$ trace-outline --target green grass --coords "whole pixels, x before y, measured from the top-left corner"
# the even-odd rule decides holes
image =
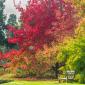
[[[12,81],[12,82],[0,84],[1,85],[85,85],[83,84],[71,83],[59,83],[55,81]]]
[[[6,80],[15,80],[7,83],[4,83],[0,84],[1,85],[85,85],[85,84],[81,84],[73,83],[58,83],[58,81],[51,80],[49,81],[27,81],[21,80],[17,80],[11,77],[15,76],[12,74],[6,74],[2,76],[0,76],[0,80],[3,80],[1,81]]]

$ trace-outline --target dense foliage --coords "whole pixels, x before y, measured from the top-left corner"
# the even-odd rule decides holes
[[[74,27],[76,23],[75,16],[75,10],[71,3],[69,2],[65,2],[62,0],[57,1],[55,0],[41,0],[43,1],[35,0],[31,0],[26,8],[26,9],[21,8],[16,6],[16,7],[21,13],[20,20],[22,21],[22,25],[20,29],[17,29],[17,28],[10,25],[7,26],[9,33],[13,33],[13,36],[8,36],[8,42],[13,44],[17,44],[18,45],[20,50],[11,52],[13,51],[8,52],[10,58],[9,62],[12,63],[9,65],[17,65],[15,66],[9,66],[12,67],[18,67],[14,70],[21,68],[21,66],[24,66],[23,69],[26,69],[27,72],[31,71],[38,72],[38,74],[41,74],[46,71],[50,68],[51,68],[53,64],[46,61],[51,61],[51,62],[55,61],[53,59],[52,61],[50,57],[54,57],[50,54],[50,56],[45,59],[43,58],[44,56],[39,55],[39,57],[35,55],[36,51],[38,53],[40,49],[44,50],[44,45],[51,46],[53,42],[61,42],[65,35],[66,36],[73,35],[74,33]],[[21,54],[19,54],[17,56],[17,52]],[[26,63],[25,64],[25,65],[22,64]],[[42,69],[42,70],[39,69],[43,68]],[[10,54],[13,53],[15,54]],[[43,69],[44,67],[44,71]],[[7,54],[6,55],[7,57]]]
[[[85,0],[71,0],[76,8],[78,9],[79,13],[78,15],[82,17],[82,18],[85,17]]]
[[[4,19],[5,21],[4,8],[5,8],[4,4],[5,0],[1,0],[3,1],[0,0],[0,47],[0,51],[3,51],[4,53],[6,43],[6,39],[5,36],[6,38],[5,33],[5,23]]]
[[[15,5],[16,9],[18,9],[21,15],[20,16],[20,22],[17,22],[21,25],[19,27],[17,23],[16,15],[12,14],[9,17],[7,24],[7,26],[5,25],[3,12],[4,6],[4,0],[0,1],[0,7],[3,9],[0,9],[0,51],[3,46],[5,50],[5,51],[2,49],[4,51],[0,52],[0,63],[5,69],[5,71],[8,71],[16,74],[19,76],[24,76],[22,75],[34,77],[35,76],[39,78],[41,77],[45,77],[46,79],[46,75],[50,77],[58,74],[59,70],[74,70],[76,71],[76,75],[75,79],[82,83],[85,83],[85,52],[85,18],[84,20],[85,14],[85,0],[69,0],[71,1],[65,0],[30,0],[28,1],[28,5],[24,8],[20,7],[20,4],[18,5],[15,4],[15,0],[13,0]],[[82,21],[79,22],[79,19],[80,20]],[[79,23],[77,26],[78,21]],[[8,29],[3,29],[6,28]],[[7,37],[7,41],[6,39]]]
[[[75,70],[76,72],[76,80],[77,80],[82,83],[85,83],[85,60],[84,62],[85,58],[85,19],[83,19],[79,24],[78,28],[77,28],[75,33],[76,33],[75,37],[73,38],[67,38],[64,42],[64,43],[60,45],[60,52],[58,56],[60,56],[58,58],[60,62],[65,62],[65,66],[64,66],[59,69],[65,70],[69,69],[70,70]]]
[[[62,0],[57,1],[55,0],[44,0],[46,1],[42,0],[43,1],[35,0],[30,0],[30,2],[26,8],[26,9],[21,8],[17,7],[21,13],[21,17],[20,18],[22,22],[22,26],[20,30],[18,30],[14,27],[10,26],[8,26],[8,30],[11,32],[13,32],[14,36],[15,37],[12,37],[8,38],[8,42],[11,43],[16,43],[18,44],[20,48],[31,49],[29,48],[33,49],[36,49],[43,48],[43,45],[47,44],[48,45],[52,45],[50,44],[54,41],[60,41],[60,39],[63,39],[64,35],[71,34],[73,34],[74,30],[75,22],[74,14],[75,16],[75,11],[73,7],[70,2],[65,2]]]
[[[9,25],[16,26],[17,24],[17,16],[14,14],[10,14],[9,19],[8,17],[7,24]]]

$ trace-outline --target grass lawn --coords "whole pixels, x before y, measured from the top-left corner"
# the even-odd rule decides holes
[[[0,85],[85,85],[85,84],[81,84],[73,83],[58,83],[58,82],[53,80],[47,81],[30,81],[20,80],[12,79],[10,78],[14,75],[12,74],[5,74],[7,75],[0,76],[0,80],[3,80],[1,81],[6,80],[15,80],[13,81],[9,81],[7,84],[6,82],[1,84]]]
[[[83,84],[71,83],[59,83],[55,81],[12,81],[12,82],[0,84],[1,85],[85,85]]]

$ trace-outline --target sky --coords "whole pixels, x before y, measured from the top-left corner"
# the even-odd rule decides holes
[[[6,0],[5,3],[5,7],[4,14],[8,15],[7,16],[7,17],[11,14],[16,14],[17,16],[17,18],[19,18],[19,14],[18,10],[16,10],[15,6],[14,8],[13,0]],[[21,0],[21,5],[21,6],[25,7],[25,5],[26,5],[28,0]],[[17,5],[20,1],[20,0],[15,0],[16,4]]]

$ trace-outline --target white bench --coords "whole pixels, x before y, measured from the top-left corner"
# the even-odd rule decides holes
[[[68,82],[69,81],[73,81],[75,76],[75,71],[73,70],[67,70],[67,71],[61,74],[59,74],[58,79],[59,82],[63,81]]]

